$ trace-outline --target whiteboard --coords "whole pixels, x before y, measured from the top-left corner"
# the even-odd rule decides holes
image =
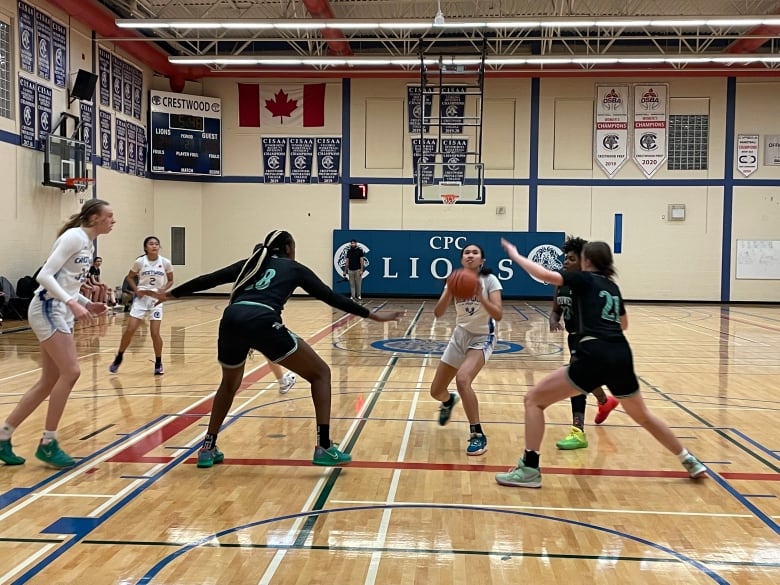
[[[780,279],[780,240],[737,240],[736,255],[736,279]]]

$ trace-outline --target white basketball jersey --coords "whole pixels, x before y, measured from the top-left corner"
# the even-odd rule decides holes
[[[167,274],[173,272],[172,265],[169,260],[160,255],[155,261],[150,260],[144,255],[136,259],[131,269],[132,272],[137,272],[139,281],[136,288],[146,290],[159,290],[164,288],[168,282]]]
[[[484,335],[496,332],[496,323],[485,309],[484,309],[480,300],[481,295],[475,295],[469,299],[455,299],[456,317],[456,324],[470,333],[477,335]],[[493,290],[502,290],[503,287],[497,277],[493,274],[479,276],[482,288],[488,297]]]
[[[47,286],[42,285],[36,289],[36,294],[46,291],[47,296],[66,302],[77,295],[83,282],[86,280],[94,252],[93,244],[86,232],[80,227],[67,229],[55,242],[49,257],[41,271],[42,280]]]

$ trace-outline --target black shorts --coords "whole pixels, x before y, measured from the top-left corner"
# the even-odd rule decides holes
[[[218,349],[218,362],[225,367],[239,367],[245,363],[250,348],[261,352],[269,361],[276,362],[295,352],[298,346],[297,337],[284,326],[279,315],[275,311],[261,305],[236,303],[228,306],[223,313],[219,326]]]
[[[568,368],[567,376],[572,384],[583,392],[588,393],[605,384],[612,394],[617,397],[625,397],[635,393],[639,390],[639,384],[634,371],[632,353],[629,345],[625,340],[613,341],[606,341],[590,338],[579,342],[576,349],[576,359],[572,359]]]

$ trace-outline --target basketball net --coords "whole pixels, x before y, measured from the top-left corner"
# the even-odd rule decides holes
[[[446,209],[452,209],[460,197],[460,194],[451,193],[441,193],[440,195],[442,202]]]

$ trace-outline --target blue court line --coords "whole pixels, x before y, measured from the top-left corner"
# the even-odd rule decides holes
[[[712,470],[708,469],[707,474],[713,479],[726,491],[733,496],[736,501],[740,503],[778,535],[780,535],[780,526],[768,515],[744,497],[725,480]],[[640,376],[637,377],[640,381],[666,400],[708,427],[708,430],[715,430],[713,426],[704,418],[691,410],[661,390],[656,386],[650,384]],[[755,458],[764,463],[776,473],[780,470],[769,462],[762,459],[756,454],[751,452],[738,442],[732,441],[736,446],[744,450]],[[768,452],[757,443],[735,429],[730,429],[760,450]],[[729,440],[728,434],[716,430],[721,436]]]
[[[516,305],[512,305],[511,308],[523,317],[526,321],[529,320],[528,316],[519,309]]]
[[[739,502],[754,514],[759,520],[765,524],[778,535],[780,535],[780,526],[772,520],[773,519],[748,500],[735,489],[724,479],[717,474],[708,470],[708,475],[720,485],[724,490],[730,494]]]
[[[730,583],[704,564],[686,555],[660,544],[617,530],[579,521],[527,512],[486,507],[479,507],[454,504],[391,504],[346,507],[342,508],[322,509],[265,519],[226,529],[198,539],[161,559],[137,581],[137,585],[147,585],[170,563],[194,549],[203,546],[211,546],[214,540],[239,531],[273,523],[343,512],[359,512],[394,509],[452,510],[478,512],[485,512],[541,520],[548,520],[567,525],[590,529],[633,541],[665,553],[696,569],[717,583],[723,585]]]
[[[10,585],[21,585],[36,577],[44,569],[81,541],[90,532],[100,526],[164,475],[191,456],[201,446],[197,444],[181,455],[173,459],[149,479],[119,500],[101,516],[95,517],[67,517],[59,519],[42,532],[54,532],[62,534],[73,534],[73,537],[63,542],[61,546],[47,555],[18,578]]]
[[[30,493],[40,489],[48,484],[57,480],[62,476],[68,473],[78,466],[82,466],[92,460],[98,457],[103,453],[120,445],[128,438],[138,434],[157,423],[165,418],[164,414],[143,425],[136,430],[132,432],[89,455],[80,459],[76,466],[59,470],[41,481],[29,487],[21,488],[14,488],[0,495],[0,510],[14,503]]]
[[[777,460],[780,460],[780,451],[771,450],[750,437],[744,433],[734,428],[729,428],[731,431],[745,441],[764,453]]]

